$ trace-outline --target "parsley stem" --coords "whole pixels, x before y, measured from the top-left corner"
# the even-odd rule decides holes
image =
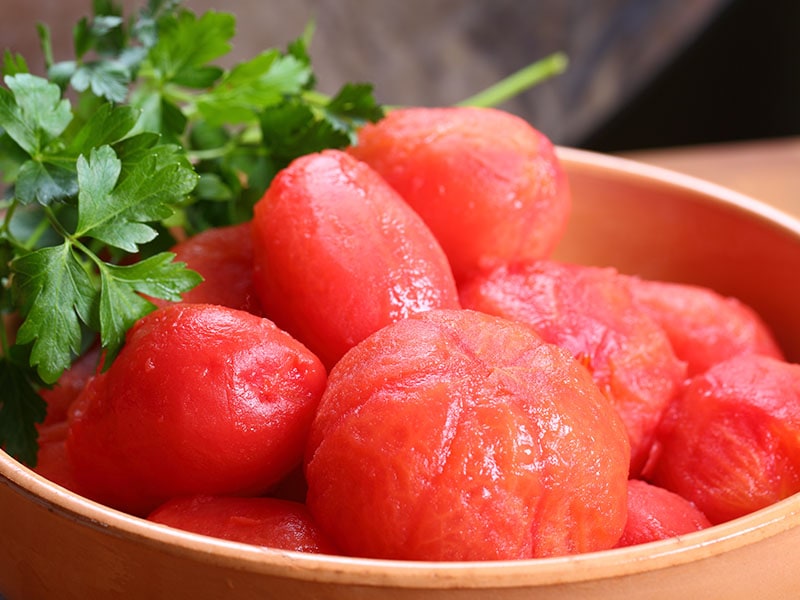
[[[457,103],[457,106],[467,106],[490,107],[499,105],[526,90],[540,83],[565,71],[569,61],[563,52],[556,52],[527,66],[480,92]]]
[[[330,96],[316,90],[305,90],[301,93],[304,100],[306,100],[310,104],[315,105],[319,107],[324,107],[330,102],[331,98]]]
[[[45,221],[39,223],[33,233],[30,234],[23,243],[11,232],[11,225],[15,212],[19,205],[18,201],[12,201],[8,206],[4,214],[2,226],[0,228],[2,232],[2,238],[18,251],[27,252],[33,248],[36,242],[47,229],[47,222]]]
[[[199,161],[211,160],[224,157],[237,149],[240,145],[236,138],[232,138],[224,144],[215,148],[211,148],[200,150],[187,150],[187,155],[192,162]]]
[[[50,226],[49,220],[41,220],[37,225],[26,241],[25,246],[27,250],[32,250],[36,245],[41,238],[43,234],[47,231]]]
[[[71,236],[62,226],[51,206],[44,206],[43,211],[47,219],[42,222],[50,225],[58,235],[71,241]]]
[[[177,105],[181,105],[181,109],[187,117],[191,117],[197,112],[196,103],[196,95],[174,84],[165,84],[161,87],[160,92],[164,97],[169,99]]]
[[[4,216],[3,220],[2,229],[5,232],[10,232],[10,224],[13,217],[15,211],[18,205],[18,201],[13,201],[9,203],[8,208],[4,212]]]
[[[105,264],[103,260],[98,257],[94,250],[86,245],[79,239],[62,229],[60,225],[56,228],[66,241],[71,247],[74,256],[75,250],[77,250],[100,270],[104,268]],[[89,269],[89,262],[83,261],[84,268]]]
[[[234,136],[229,139],[223,144],[214,148],[201,149],[186,149],[188,158],[193,162],[222,158],[246,145],[250,145],[257,147],[261,141],[261,134],[260,129],[256,126],[250,126],[241,130]],[[259,150],[254,148],[257,153],[264,154],[264,149]]]

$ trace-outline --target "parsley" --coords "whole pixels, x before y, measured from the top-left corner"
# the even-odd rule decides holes
[[[45,402],[30,385],[28,375],[25,368],[18,365],[6,358],[0,358],[0,385],[3,391],[3,401],[0,405],[0,421],[3,425],[2,430],[2,441],[5,448],[9,453],[28,464],[35,464],[36,460],[37,448],[36,444],[37,434],[35,423],[40,422],[44,419],[46,410]]]
[[[271,48],[226,70],[213,63],[230,52],[236,24],[233,14],[211,11],[198,15],[181,7],[180,0],[151,0],[132,18],[126,18],[112,0],[93,0],[93,16],[80,20],[73,31],[74,57],[56,62],[46,26],[37,27],[45,62],[46,77],[32,75],[23,56],[4,52],[0,90],[0,173],[6,189],[0,204],[0,310],[8,327],[0,327],[0,448],[32,466],[37,454],[37,424],[44,418],[45,406],[37,391],[54,383],[95,338],[101,341],[105,367],[116,357],[131,324],[155,308],[147,297],[177,300],[202,279],[167,251],[174,243],[173,230],[190,236],[204,229],[246,221],[275,174],[299,155],[328,148],[341,148],[353,143],[359,126],[384,116],[369,84],[347,84],[331,97],[318,93],[308,49],[314,29],[309,27],[284,50]],[[517,77],[476,101],[482,103],[509,95],[548,76],[540,70]]]

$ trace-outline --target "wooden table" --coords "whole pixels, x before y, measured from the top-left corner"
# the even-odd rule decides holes
[[[800,218],[800,138],[794,138],[763,140],[630,152],[620,155],[633,159],[689,174],[727,187],[773,205]]]

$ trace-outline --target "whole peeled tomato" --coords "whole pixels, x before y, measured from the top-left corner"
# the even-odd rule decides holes
[[[360,132],[357,143],[347,151],[377,170],[424,219],[445,250],[457,281],[461,281],[473,271],[499,261],[548,257],[565,230],[571,207],[571,201],[567,177],[548,138],[521,118],[497,109],[465,107],[437,108],[411,108],[394,110],[376,124],[368,124]]]
[[[301,552],[332,554],[338,552],[317,526],[304,504],[297,502],[267,497],[191,496],[172,499],[160,506],[148,516],[149,520],[179,529],[222,539],[255,545]]]
[[[39,392],[41,397],[45,400],[47,407],[46,417],[39,428],[66,421],[69,409],[72,403],[82,390],[89,378],[97,372],[100,366],[101,353],[99,344],[94,344],[75,360],[69,368],[65,370],[59,379],[52,387],[43,389]]]
[[[313,414],[326,383],[325,367],[307,349],[269,321],[246,312],[219,306],[181,303],[161,308],[139,320],[130,330],[124,347],[108,370],[90,380],[71,408],[67,449],[80,488],[93,499],[134,514],[144,514],[172,497],[190,495],[259,494],[274,485],[300,462]]]
[[[428,228],[388,184],[369,166],[340,151],[330,150],[298,158],[277,175],[255,209],[253,224],[256,290],[267,316],[306,345],[330,368],[348,349],[381,327],[411,314],[435,308],[454,308],[459,306],[453,275],[443,251]]]
[[[628,486],[628,514],[626,525],[617,547],[623,547],[666,539],[704,529],[712,525],[706,516],[692,503],[679,495],[641,480],[632,479]]]
[[[678,393],[685,378],[685,364],[675,356],[667,336],[658,324],[635,304],[623,277],[614,269],[571,264],[550,260],[511,262],[476,275],[460,287],[461,302],[464,307],[511,319],[528,325],[544,339],[567,350],[588,368],[601,390],[607,395],[625,423],[631,445],[631,475],[636,477],[646,463],[659,421],[670,400]]]
[[[207,229],[180,242],[170,249],[176,255],[174,260],[185,262],[188,268],[198,272],[203,278],[202,282],[182,295],[183,302],[194,303],[216,304],[246,311],[261,316],[263,312],[259,304],[253,281],[253,249],[249,222],[239,224]],[[150,299],[158,306],[167,305],[166,300]]]
[[[586,370],[566,352],[541,340],[528,327],[469,310],[432,310],[385,327],[353,348],[333,369],[312,428],[306,460],[307,503],[318,524],[346,554],[370,557],[419,560],[479,560],[527,558],[568,554],[609,548],[617,542],[625,522],[629,445],[621,422]]]
[[[742,354],[719,363],[690,380],[684,393],[671,403],[660,426],[651,462],[643,473],[647,479],[690,500],[715,524],[748,514],[800,491],[800,365],[756,354]]]
[[[757,312],[736,298],[724,296],[707,287],[670,282],[655,281],[632,277],[628,279],[630,289],[636,303],[663,327],[677,356],[687,363],[687,374],[692,376],[703,372],[715,364],[741,353],[756,353],[783,359],[783,355],[769,328]]]
[[[37,459],[34,471],[54,483],[79,494],[82,492],[75,478],[73,468],[66,451],[66,439],[68,432],[68,426],[66,420],[51,424],[40,425],[38,429],[38,444]]]

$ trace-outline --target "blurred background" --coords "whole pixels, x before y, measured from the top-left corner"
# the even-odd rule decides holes
[[[556,143],[610,152],[800,134],[800,1],[794,0],[469,0],[226,0],[184,0],[183,4],[198,13],[210,9],[233,12],[239,21],[231,62],[252,56],[266,47],[282,46],[299,35],[311,19],[317,24],[311,52],[322,92],[334,92],[344,81],[374,82],[379,101],[392,104],[429,105],[451,104],[481,90],[523,66],[556,51],[564,51],[571,61],[566,73],[508,102],[502,107],[527,119]],[[34,72],[42,70],[35,25],[41,21],[51,26],[56,60],[72,58],[71,27],[82,16],[91,14],[91,0],[3,0],[0,40],[1,46],[24,54]],[[146,0],[122,0],[127,13],[139,9]]]

